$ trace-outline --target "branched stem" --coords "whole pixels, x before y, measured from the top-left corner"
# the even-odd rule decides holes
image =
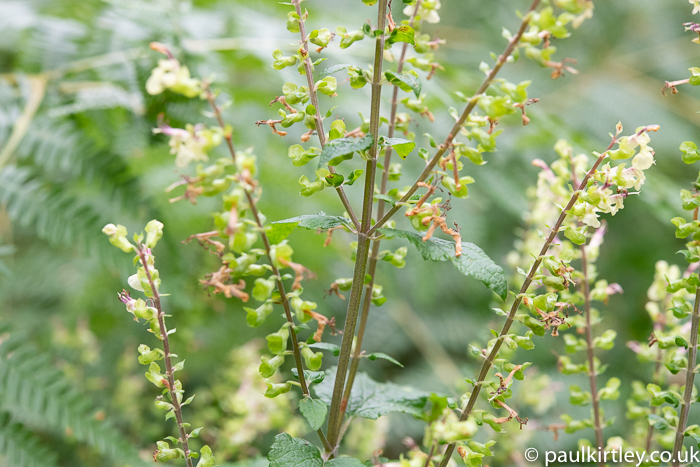
[[[146,253],[141,245],[137,246],[138,255],[144,269],[153,294],[153,299],[154,305],[157,311],[157,316],[164,352],[164,358],[166,369],[166,375],[169,393],[173,407],[181,441],[185,457],[187,467],[193,466],[188,443],[188,435],[185,429],[182,414],[182,409],[179,397],[175,388],[175,381],[171,358],[168,330],[167,330],[164,319],[165,314],[163,310],[158,289],[152,277],[147,260]]]
[[[419,188],[419,183],[423,182],[430,174],[439,161],[443,154],[451,147],[452,143],[478,102],[479,97],[487,90],[504,64],[515,49],[527,27],[532,13],[538,6],[542,0],[533,0],[533,1],[527,12],[524,16],[519,29],[509,42],[504,51],[498,58],[496,63],[470,100],[465,109],[445,140],[440,146],[437,152],[426,166],[416,181],[406,193],[384,216],[380,218],[368,233],[371,236],[377,229],[382,227],[409,199]]]
[[[246,184],[242,184],[253,218],[258,227],[259,233],[263,242],[265,251],[271,267],[272,273],[275,278],[277,289],[280,295],[280,300],[284,309],[287,321],[291,326],[290,336],[292,343],[292,348],[300,385],[304,396],[310,396],[307,382],[304,374],[301,353],[295,330],[295,325],[291,309],[284,285],[282,281],[280,272],[273,262],[271,252],[271,245],[262,224],[252,191]],[[209,83],[204,83],[206,96],[213,110],[216,119],[219,125],[224,129],[225,125],[221,112],[209,87]],[[236,158],[236,154],[231,135],[227,133],[226,141],[232,158],[235,164]],[[324,433],[319,429],[317,433],[321,442],[326,450],[330,450],[330,445]]]
[[[337,446],[342,418],[345,409],[342,405],[344,389],[362,294],[369,253],[370,237],[368,233],[371,227],[377,160],[380,116],[383,56],[385,40],[384,33],[387,11],[387,0],[379,0],[377,30],[381,32],[376,41],[375,48],[374,71],[372,86],[370,124],[370,132],[373,137],[373,143],[369,153],[369,158],[366,164],[364,193],[361,224],[358,230],[358,247],[343,336],[329,414],[328,429],[328,439],[334,451]]]
[[[581,255],[583,279],[584,309],[586,322],[586,330],[585,335],[587,346],[587,357],[589,369],[589,378],[592,402],[594,425],[596,444],[597,448],[602,450],[604,445],[597,387],[597,371],[595,367],[594,351],[595,349],[593,341],[592,332],[591,306],[588,264],[585,244],[580,246]],[[600,467],[605,466],[601,459],[599,463]]]
[[[693,314],[692,313],[691,324],[690,339],[688,355],[688,362],[686,372],[685,390],[675,438],[672,461],[672,467],[679,467],[679,456],[682,450],[685,433],[692,401],[692,393],[694,385],[695,369],[697,357],[698,337],[700,321],[700,287],[696,292]]]
[[[344,416],[354,383],[359,364],[365,330],[368,321],[378,259],[378,256],[381,240],[374,240],[372,244],[371,255],[369,261],[368,273],[370,280],[365,286],[364,297],[355,347],[350,366],[347,382],[344,390],[340,417],[341,421]],[[395,132],[396,116],[398,104],[398,87],[394,86],[391,104],[388,138],[393,138]],[[387,146],[385,152],[380,190],[380,194],[385,194],[387,190],[388,179],[392,148]],[[403,42],[400,58],[397,65],[397,72],[401,73],[404,66],[408,43]],[[422,0],[417,0],[414,11],[409,21],[409,26],[413,27]],[[382,218],[385,210],[385,200],[378,200],[377,218]]]
[[[305,73],[309,90],[310,100],[315,109],[315,117],[316,129],[320,144],[322,149],[326,143],[325,134],[318,101],[318,96],[313,77],[313,70],[308,48],[308,41],[306,33],[304,21],[302,19],[302,13],[300,5],[302,0],[291,0],[294,6],[297,14],[300,17],[299,24],[302,48],[304,53],[304,57],[303,61]],[[351,219],[355,228],[359,231],[360,225],[357,216],[350,203],[342,186],[338,186],[336,190],[344,207]],[[328,166],[329,171],[334,174],[336,169],[332,166]]]
[[[579,198],[581,191],[585,189],[589,180],[610,150],[618,142],[615,135],[607,148],[598,158],[582,180],[578,188],[572,195],[569,201],[560,214],[541,250],[530,269],[512,305],[509,313],[498,338],[482,366],[473,390],[465,407],[462,411],[460,420],[465,421],[472,412],[474,408],[484,382],[503,343],[504,337],[509,331],[514,321],[515,316],[524,296],[532,282],[535,275],[541,264],[543,258],[554,241],[569,211]],[[455,444],[450,444],[439,467],[445,467],[449,461],[455,448]],[[639,131],[645,132],[646,128]]]

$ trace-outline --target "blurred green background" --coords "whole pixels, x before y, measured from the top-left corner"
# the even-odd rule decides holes
[[[217,263],[196,244],[181,244],[190,234],[209,230],[214,201],[169,204],[164,188],[177,179],[165,139],[150,132],[162,110],[174,126],[205,120],[203,102],[145,94],[144,83],[159,57],[146,46],[156,40],[173,46],[196,76],[216,76],[216,85],[234,104],[225,111],[238,148],[255,147],[264,192],[259,207],[271,221],[318,211],[341,215],[342,209],[330,189],[309,199],[299,196],[298,177],[313,170],[292,168],[285,148],[299,139],[296,129],[283,139],[253,122],[277,115],[267,103],[280,93],[283,82],[300,79],[293,67],[277,72],[270,67],[272,50],[292,51],[297,39],[284,29],[288,7],[275,1],[0,0],[0,247],[0,314],[3,333],[43,358],[23,370],[34,379],[18,383],[5,374],[0,390],[3,427],[32,437],[24,439],[58,465],[134,465],[138,450],[148,459],[155,440],[172,432],[152,406],[155,390],[144,380],[134,350],[139,343],[155,344],[152,338],[128,316],[116,298],[130,272],[129,257],[113,251],[99,230],[109,221],[137,230],[154,217],[165,223],[166,233],[158,254],[167,307],[178,330],[172,345],[189,362],[183,378],[187,391],[199,394],[189,413],[210,432],[205,437],[223,462],[264,456],[274,434],[283,429],[305,435],[292,400],[263,401],[255,375],[259,340],[280,325],[272,319],[258,329],[247,328],[241,304],[205,293],[197,281]],[[533,80],[529,94],[541,101],[528,109],[532,123],[522,128],[517,117],[503,123],[498,152],[489,155],[487,165],[468,169],[476,181],[467,200],[455,200],[450,216],[459,222],[465,241],[475,242],[502,266],[517,237],[527,205],[526,189],[537,180],[532,159],[554,160],[553,143],[565,137],[580,151],[603,151],[618,120],[629,130],[648,124],[662,125],[653,139],[657,162],[639,196],[628,199],[624,210],[611,219],[599,262],[600,277],[621,284],[625,292],[602,309],[603,325],[618,331],[617,348],[607,354],[610,373],[622,378],[624,392],[632,379],[647,379],[653,368],[638,364],[625,341],[645,341],[652,329],[644,306],[657,259],[683,264],[669,219],[681,212],[677,193],[697,175],[679,160],[679,142],[697,138],[700,106],[694,89],[680,88],[681,94],[662,96],[663,81],[686,78],[698,52],[681,23],[692,20],[688,1],[622,0],[596,3],[595,15],[558,46],[557,58],[576,58],[579,73],[551,81],[548,70],[522,59],[502,72],[510,81]],[[400,270],[381,264],[378,279],[390,301],[373,310],[364,348],[390,354],[405,365],[403,369],[381,361],[360,364],[372,377],[459,396],[479,364],[468,352],[468,344],[486,342],[489,328],[500,326],[490,308],[498,304],[482,285],[456,274],[445,264],[423,262],[415,250],[409,250],[408,267]],[[501,26],[514,30],[520,22],[514,11],[527,9],[527,1],[442,0],[441,23],[425,27],[447,41],[435,57],[446,68],[424,84],[436,122],[420,120],[416,133],[428,132],[442,140],[453,123],[446,109],[461,106],[453,91],[472,93],[481,79],[478,64],[504,48]],[[325,236],[298,230],[289,237],[297,255],[319,277],[305,286],[323,313],[343,323],[345,302],[323,295],[333,279],[352,275],[347,235],[336,234],[330,247],[322,249]],[[358,421],[349,447],[367,458],[386,441],[385,456],[397,458],[407,435],[420,441],[423,426],[404,414],[372,426]],[[557,374],[555,352],[562,353],[563,342],[548,337],[526,356],[553,382],[542,394],[556,404],[541,413],[530,413],[532,427],[557,421],[562,413],[573,413],[565,387],[577,379]],[[359,27],[376,13],[358,0],[305,1],[311,28]],[[360,124],[359,112],[369,116],[369,89],[351,90],[347,81],[340,83],[338,98],[322,98],[323,111],[334,104],[350,129]],[[369,66],[374,46],[366,39],[348,51],[331,46],[321,67],[343,62]],[[86,429],[77,431],[70,411],[45,420],[40,414],[49,409],[41,395],[61,379],[69,386],[57,388]],[[552,434],[527,428],[521,435],[532,445],[560,450],[574,445],[578,436],[552,441]],[[605,436],[625,432],[624,397],[605,407],[618,420]],[[405,185],[422,167],[416,157],[403,165]],[[361,187],[351,189],[353,204],[359,205]],[[399,1],[394,4],[394,18],[403,18]]]

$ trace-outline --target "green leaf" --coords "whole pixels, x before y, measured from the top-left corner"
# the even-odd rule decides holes
[[[430,394],[410,387],[402,386],[391,383],[379,383],[373,380],[365,373],[357,373],[350,399],[347,408],[347,414],[372,419],[376,419],[391,412],[398,412],[410,414],[419,417],[422,413]],[[332,396],[336,367],[328,369],[325,381],[315,386],[316,395],[329,404]]]
[[[339,65],[334,65],[329,67],[325,69],[318,75],[317,79],[322,79],[330,75],[342,70],[349,68],[352,65],[346,64],[337,64]]]
[[[296,228],[297,224],[293,223],[271,223],[266,226],[267,234],[270,243],[274,245],[279,243],[288,237],[295,228]]]
[[[362,175],[363,171],[362,169],[356,169],[350,174],[344,183],[346,185],[353,185],[356,180],[358,180],[361,175]]]
[[[360,139],[346,138],[339,138],[327,142],[321,153],[318,168],[328,165],[335,166],[346,160],[351,159],[354,153],[360,151],[364,151],[370,148],[373,143],[373,135],[368,135]]]
[[[338,187],[342,185],[344,181],[344,176],[340,174],[335,173],[333,174],[329,174],[329,175],[325,177],[327,182],[333,187]]]
[[[212,453],[211,449],[207,444],[200,449],[201,458],[197,464],[197,467],[215,467],[215,459]]]
[[[679,149],[682,153],[682,160],[687,164],[691,164],[700,160],[700,153],[696,144],[690,141],[686,141],[681,144]]]
[[[340,353],[340,347],[337,345],[329,343],[322,342],[319,342],[311,344],[307,345],[311,348],[313,348],[331,351],[334,355],[334,356],[338,356]]]
[[[689,84],[696,86],[700,85],[700,68],[696,67],[691,67],[693,68],[689,68],[691,75],[689,79]]]
[[[416,97],[419,98],[423,86],[417,76],[413,73],[407,72],[398,74],[388,70],[385,74],[387,81],[407,92],[413,91]]]
[[[374,197],[375,200],[382,200],[388,203],[392,206],[394,206],[396,202],[391,196],[384,194],[375,194]]]
[[[315,215],[303,215],[288,219],[272,222],[266,227],[268,238],[272,244],[277,244],[283,240],[293,231],[295,227],[302,227],[311,230],[321,229],[325,230],[343,225],[349,228],[352,228],[349,220],[340,216],[328,216],[322,211]]]
[[[455,256],[455,247],[453,242],[433,237],[424,242],[421,235],[417,233],[395,229],[383,228],[378,231],[389,238],[397,237],[406,239],[416,247],[425,260],[440,261],[451,261],[458,271],[467,276],[477,279],[505,300],[507,293],[507,280],[503,269],[492,260],[475,244],[467,242],[462,242],[462,254],[459,258]]]
[[[670,428],[670,426],[666,420],[658,415],[650,414],[648,417],[649,424],[653,426],[656,429],[660,431],[664,431]]]
[[[323,467],[324,464],[319,449],[307,441],[302,439],[292,438],[288,433],[282,433],[277,435],[268,455],[269,467]]]
[[[365,465],[359,460],[355,458],[345,457],[336,457],[338,458],[331,459],[325,463],[325,467],[365,467]]]
[[[327,412],[327,407],[326,403],[319,399],[313,399],[306,397],[299,401],[299,409],[302,414],[309,423],[309,424],[314,431],[320,429],[325,420]]]
[[[415,147],[416,142],[401,138],[383,138],[380,140],[380,144],[385,147],[390,145],[402,159],[406,159],[406,158]]]
[[[392,357],[384,353],[379,352],[375,352],[367,355],[366,356],[369,360],[374,361],[380,358],[383,359],[387,360],[401,367],[405,367],[402,364]]]
[[[415,46],[415,32],[412,27],[406,25],[397,27],[392,31],[390,36],[387,39],[387,43],[392,44],[398,42],[404,42]]]
[[[314,371],[304,370],[304,375],[306,380],[308,384],[316,384],[320,383],[324,380],[326,375],[324,371]],[[298,379],[298,371],[295,367],[291,369],[293,376]]]

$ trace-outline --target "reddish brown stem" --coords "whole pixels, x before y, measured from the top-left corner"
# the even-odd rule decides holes
[[[524,296],[532,282],[535,275],[541,264],[543,258],[554,241],[569,211],[579,198],[581,191],[585,189],[590,179],[609,151],[617,142],[618,138],[614,137],[607,148],[597,159],[591,168],[586,174],[578,188],[572,195],[568,203],[563,209],[551,230],[540,252],[530,269],[512,305],[501,332],[492,349],[484,361],[467,404],[462,411],[460,420],[465,421],[472,412],[475,406],[483,384],[499,352],[505,337],[508,333],[514,321],[515,316]],[[439,467],[445,467],[449,461],[455,448],[455,444],[449,444]]]
[[[308,49],[308,41],[306,33],[304,21],[302,19],[302,13],[300,5],[302,0],[291,0],[296,12],[300,19],[299,24],[302,48],[304,52],[303,64],[308,86],[311,103],[316,110],[315,117],[316,129],[320,144],[323,149],[326,143],[325,134],[318,101],[318,97],[313,78],[313,68]],[[338,186],[336,190],[346,211],[352,220],[355,229],[359,230],[360,223],[355,212],[352,207],[342,186]],[[334,166],[327,166],[332,175],[336,173]]]
[[[515,49],[526,29],[529,23],[530,15],[537,7],[542,0],[534,0],[526,13],[518,31],[511,39],[504,51],[498,58],[496,63],[486,77],[470,100],[460,117],[455,124],[444,142],[439,148],[437,152],[426,166],[416,181],[400,200],[382,217],[377,221],[367,234],[372,235],[377,229],[382,227],[409,199],[415,192],[419,188],[418,183],[425,181],[428,177],[445,152],[451,147],[453,141],[466,121],[468,117],[477,105],[479,96],[485,92],[491,84],[502,67]]]
[[[175,388],[175,381],[171,357],[168,331],[164,319],[165,314],[163,310],[158,289],[153,279],[147,262],[146,255],[143,246],[138,245],[137,248],[139,258],[142,264],[153,295],[153,302],[157,312],[157,316],[160,332],[160,336],[163,343],[164,354],[164,358],[166,369],[166,376],[168,384],[168,390],[171,400],[185,457],[187,467],[192,467],[192,459],[190,456],[191,452],[188,443],[188,435],[184,426],[181,404]]]
[[[256,202],[250,189],[242,185],[253,217],[264,245],[264,248],[270,264],[272,273],[276,278],[276,286],[280,295],[280,300],[284,309],[287,321],[291,326],[290,336],[292,343],[292,348],[300,385],[304,396],[310,395],[303,369],[301,353],[297,337],[294,331],[295,325],[291,309],[283,282],[279,270],[272,261],[271,246],[258,212]],[[209,85],[205,82],[205,90],[207,98],[212,108],[218,123],[223,129],[225,125],[220,109],[216,103],[213,95],[209,89]],[[226,139],[230,154],[234,162],[236,161],[236,152],[230,135],[227,135]],[[322,443],[327,450],[331,448],[324,433],[319,429],[317,433]]]

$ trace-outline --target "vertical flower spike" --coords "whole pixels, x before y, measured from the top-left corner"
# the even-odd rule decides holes
[[[214,459],[209,446],[204,446],[199,454],[190,450],[189,438],[199,436],[199,429],[188,432],[189,424],[184,422],[182,408],[193,400],[194,395],[185,400],[181,382],[173,375],[184,368],[184,359],[174,365],[172,361],[175,356],[170,349],[169,337],[176,329],[168,330],[165,323],[165,316],[159,291],[160,280],[158,271],[155,267],[155,257],[152,252],[163,235],[163,224],[155,219],[146,224],[146,237],[142,234],[134,236],[135,246],[126,240],[127,231],[125,227],[108,224],[103,228],[103,232],[110,237],[110,243],[126,252],[136,251],[137,255],[135,262],[138,266],[137,273],[129,278],[130,285],[136,289],[143,292],[148,301],[132,298],[128,292],[124,291],[118,295],[120,301],[125,304],[127,311],[134,315],[134,320],[145,319],[149,324],[149,329],[163,344],[163,349],[152,349],[144,343],[138,347],[139,363],[149,366],[145,377],[158,388],[166,388],[164,393],[169,397],[167,401],[160,397],[155,400],[156,408],[167,412],[165,419],[175,419],[178,430],[179,438],[167,437],[175,444],[173,448],[167,440],[157,441],[157,449],[153,454],[154,462],[164,462],[184,458],[186,467],[193,467],[192,458],[201,457],[198,467],[205,466],[213,467]],[[161,367],[158,360],[165,360],[165,373]]]
[[[574,156],[571,147],[564,141],[557,142],[555,149],[560,158],[549,166],[539,159],[533,163],[542,169],[539,177],[532,213],[527,219],[530,226],[525,242],[521,243],[522,254],[511,255],[510,262],[527,261],[531,265],[508,313],[498,311],[507,317],[499,336],[489,342],[486,349],[475,349],[474,354],[485,360],[477,379],[471,381],[474,387],[459,419],[464,421],[473,415],[478,397],[496,359],[504,357],[500,354],[503,343],[511,347],[533,348],[529,340],[533,333],[543,335],[548,328],[556,338],[560,329],[569,328],[578,318],[570,318],[567,310],[574,306],[575,296],[568,291],[575,283],[572,278],[573,268],[569,265],[575,257],[576,245],[583,245],[587,242],[586,225],[580,226],[589,214],[595,216],[589,221],[599,225],[598,212],[616,213],[609,198],[614,195],[613,186],[619,191],[643,183],[642,169],[635,169],[632,173],[624,172],[624,163],[613,168],[603,163],[613,152],[618,159],[634,157],[637,149],[647,151],[649,140],[641,136],[659,130],[657,125],[642,126],[631,136],[621,138],[622,126],[618,125],[609,145],[603,153],[593,153],[596,158],[591,167],[586,156]],[[567,339],[567,346],[573,349],[588,349],[588,363],[577,365],[568,357],[560,357],[559,365],[565,373],[589,373],[592,388],[598,399],[616,399],[620,382],[617,378],[611,378],[605,387],[597,391],[594,379],[599,370],[599,364],[592,354],[593,347],[610,348],[615,335],[604,335],[592,339],[592,334],[581,344]],[[587,283],[591,277],[584,274],[584,294],[587,321],[583,326],[588,334],[591,329],[590,291]],[[509,331],[516,320],[531,329],[522,337]],[[445,467],[457,445],[449,444],[440,466]],[[542,224],[553,225],[542,246]],[[586,273],[590,273],[584,247],[580,253]],[[545,287],[545,294],[532,294],[530,287]],[[533,316],[517,313],[521,304],[525,305]],[[597,254],[601,239],[600,235],[595,237],[593,252]],[[491,415],[482,415],[482,421],[496,423]],[[570,243],[559,240],[557,235],[563,231]],[[598,445],[603,445],[601,430],[597,437]],[[591,398],[577,396],[575,400],[583,402]],[[582,393],[580,389],[572,388],[573,393]],[[555,223],[551,224],[553,215],[558,215]],[[599,420],[591,424],[602,427]],[[570,189],[573,181],[577,189]]]

